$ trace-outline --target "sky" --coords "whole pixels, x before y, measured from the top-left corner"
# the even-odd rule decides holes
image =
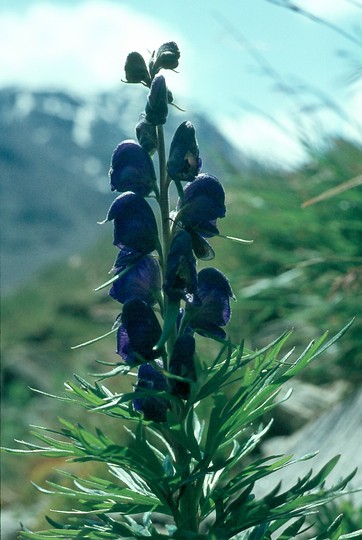
[[[165,74],[176,103],[187,111],[188,120],[197,112],[206,113],[230,141],[248,155],[279,165],[292,166],[306,160],[305,143],[321,144],[327,135],[340,135],[362,142],[362,79],[353,80],[362,63],[362,0],[294,0],[295,4],[312,15],[327,22],[329,26],[280,6],[282,0],[2,0],[0,15],[0,87],[19,85],[32,89],[60,89],[83,95],[122,88],[124,59],[131,50],[137,50],[148,59],[150,52],[166,41],[176,41],[181,51],[178,73],[169,72]]]

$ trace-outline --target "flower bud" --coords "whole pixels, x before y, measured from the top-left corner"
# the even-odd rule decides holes
[[[161,271],[159,263],[157,259],[148,255],[131,265],[123,275],[114,282],[108,294],[114,299],[123,304],[130,300],[137,299],[142,301],[151,306],[155,304],[160,293],[161,289]],[[128,267],[126,265],[117,269],[119,274]]]
[[[152,80],[151,87],[149,92],[145,109],[146,117],[147,122],[154,125],[161,125],[165,124],[167,118],[168,112],[168,100],[169,98],[167,89],[165,79],[162,75],[158,75]]]
[[[153,349],[160,337],[162,332],[161,327],[156,316],[151,307],[144,302],[138,299],[128,300],[124,305],[121,317],[121,324],[118,328],[117,333],[117,352],[129,365],[133,365],[154,359],[159,355]]]
[[[136,126],[136,135],[139,143],[145,151],[152,155],[157,149],[158,145],[156,126],[146,121],[145,114],[142,114],[139,121]]]
[[[114,237],[113,244],[118,246],[121,250],[125,245],[129,250],[145,254],[150,253],[156,249],[158,238],[158,232],[156,220],[153,212],[151,208],[144,198],[137,194],[132,192],[125,192],[118,196],[113,202],[110,207],[105,222],[114,220]]]
[[[183,199],[178,202],[179,217],[185,228],[191,231],[198,232],[203,236],[213,236],[219,234],[216,224],[216,219],[225,217],[226,212],[225,203],[225,193],[222,185],[216,177],[208,174],[199,174],[193,182],[189,183],[185,186]]]
[[[149,64],[150,72],[152,76],[156,75],[160,69],[174,69],[178,67],[178,61],[180,57],[180,52],[178,47],[176,43],[172,41],[173,42],[166,42],[160,46],[156,53],[153,53],[151,60]]]
[[[201,160],[199,157],[199,149],[193,124],[188,121],[184,121],[177,129],[173,137],[170,148],[169,158],[167,164],[168,175],[175,181],[185,181],[189,182],[193,181],[198,174],[201,168]]]
[[[227,325],[231,316],[230,299],[235,299],[230,283],[224,274],[216,268],[204,268],[198,274],[198,297],[201,301],[201,305],[185,304],[190,317],[189,326],[195,331],[201,335],[209,335],[224,339],[226,334],[221,327]]]
[[[182,299],[188,301],[194,298],[197,291],[197,283],[196,260],[193,254],[191,237],[187,231],[181,230],[175,234],[172,240],[168,256],[164,284],[164,290],[171,301],[178,301]]]
[[[144,414],[145,419],[157,422],[164,422],[166,419],[166,415],[169,404],[166,399],[150,395],[145,395],[142,397],[135,397],[133,401],[134,409]],[[163,391],[167,390],[167,382],[165,377],[150,364],[145,363],[140,366],[138,372],[138,380],[135,389],[135,396],[142,394],[142,391]]]
[[[174,345],[170,361],[170,373],[177,376],[187,378],[196,381],[196,372],[194,363],[195,345],[195,341],[194,337],[188,334],[184,334],[177,339]],[[186,381],[185,382],[170,378],[169,384],[170,384],[171,393],[183,399],[188,399],[190,392],[190,383]]]
[[[132,140],[127,140],[120,143],[113,152],[111,160],[111,166],[109,172],[111,190],[121,192],[131,191],[144,197],[148,196],[155,187],[157,180],[152,160],[149,154],[143,147]]]
[[[144,59],[140,53],[136,52],[132,52],[127,55],[124,69],[125,71],[126,81],[130,83],[142,83],[149,87],[151,83],[151,79]]]

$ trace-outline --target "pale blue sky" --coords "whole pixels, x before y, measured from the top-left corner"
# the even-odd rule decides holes
[[[362,84],[349,84],[349,79],[355,72],[354,62],[361,62],[362,42],[362,0],[298,0],[298,5],[337,26],[360,41],[360,46],[326,27],[265,0],[76,0],[70,1],[2,0],[0,24],[0,85],[21,84],[34,88],[49,87],[89,93],[117,88],[123,75],[123,64],[126,53],[135,48],[145,54],[166,40],[176,40],[181,50],[179,74],[168,74],[169,85],[175,96],[175,101],[192,112],[199,110],[206,112],[217,122],[221,130],[243,149],[278,162],[292,163],[304,158],[299,139],[301,133],[317,138],[322,133],[339,133],[355,138],[361,137],[362,111]],[[345,117],[336,113],[334,108],[320,107],[327,100],[344,110]],[[319,110],[312,116],[301,112],[302,106]],[[286,92],[278,88],[275,79],[287,86]],[[341,49],[348,52],[347,58],[340,55]]]

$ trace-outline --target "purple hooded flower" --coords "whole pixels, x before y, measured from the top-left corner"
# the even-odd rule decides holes
[[[162,75],[157,75],[152,81],[150,90],[149,92],[145,109],[146,119],[150,124],[159,125],[165,124],[168,113],[168,106],[169,96],[164,76]]]
[[[131,191],[138,194],[143,197],[147,197],[155,187],[157,181],[153,163],[151,158],[147,151],[140,145],[132,140],[125,140],[118,145],[112,154],[111,163],[109,174],[111,190],[122,192]]]
[[[219,234],[216,224],[216,219],[225,217],[226,212],[225,203],[225,192],[219,180],[214,176],[202,173],[198,175],[194,181],[185,186],[183,199],[178,201],[178,207],[180,220],[185,228],[199,233],[203,236],[211,236]]]
[[[154,51],[149,65],[152,76],[158,73],[160,69],[175,69],[178,65],[178,61],[180,57],[180,52],[178,47],[175,42],[166,42],[160,46],[156,53]]]
[[[136,135],[139,143],[145,151],[152,155],[157,149],[158,145],[158,139],[157,135],[156,126],[148,122],[147,121],[143,112],[140,116],[140,119],[136,126]]]
[[[196,260],[193,254],[191,237],[187,231],[181,230],[175,234],[172,240],[167,260],[167,264],[164,283],[164,291],[171,300],[177,301],[183,299],[189,301],[197,291],[197,283]]]
[[[105,221],[114,221],[114,239],[113,244],[118,246],[121,250],[125,246],[131,250],[138,252],[145,255],[156,249],[158,238],[158,232],[156,220],[153,212],[151,208],[144,198],[137,194],[132,192],[124,192],[115,199],[110,207]]]
[[[155,304],[158,296],[161,290],[161,272],[159,263],[157,259],[151,256],[147,255],[132,265],[116,268],[119,274],[127,268],[126,273],[116,280],[109,291],[109,295],[114,299],[121,303],[125,303],[130,300],[137,299],[142,301],[151,306]]]
[[[235,299],[234,295],[229,282],[225,275],[220,271],[214,268],[205,268],[198,273],[198,296],[201,301],[201,306],[197,306],[189,304],[185,306],[190,318],[189,325],[193,330],[202,335],[212,335],[216,337],[224,339],[226,335],[224,330],[220,327],[227,325],[231,317],[230,298]]]
[[[195,133],[195,129],[192,123],[188,121],[184,121],[177,129],[173,137],[170,148],[169,158],[167,164],[168,175],[175,181],[183,181],[192,182],[201,170],[201,160],[199,157],[199,149]]]
[[[125,246],[121,246],[116,259],[111,270],[114,274],[119,273],[128,265],[133,264],[137,262],[144,257],[144,254],[131,248]]]
[[[195,347],[195,341],[194,337],[188,334],[184,334],[177,339],[174,345],[170,361],[169,369],[171,374],[196,381],[196,373],[194,361]],[[180,381],[170,378],[169,382],[172,395],[178,396],[183,399],[188,399],[190,394],[190,383],[186,381]]]
[[[146,85],[146,86],[150,86],[151,80],[145,61],[141,54],[137,52],[132,52],[127,55],[125,66],[125,71],[126,81],[130,83],[142,83]]]
[[[153,350],[161,335],[161,327],[156,316],[151,307],[144,302],[138,299],[133,299],[125,302],[121,316],[121,323],[117,331],[117,352],[127,364],[132,365],[155,359],[160,353]]]
[[[149,420],[157,422],[164,422],[166,419],[166,415],[169,404],[166,399],[151,395],[142,397],[135,397],[133,403],[135,410],[143,413],[146,420]],[[135,395],[139,394],[146,390],[157,391],[163,391],[167,390],[167,382],[165,377],[150,364],[147,363],[140,366],[138,372],[138,380],[135,389]]]

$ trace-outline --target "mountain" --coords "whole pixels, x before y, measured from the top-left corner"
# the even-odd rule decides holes
[[[135,138],[134,127],[144,107],[147,89],[133,85],[123,85],[118,92],[97,95],[87,98],[54,91],[34,91],[16,88],[8,88],[0,90],[0,141],[2,288],[5,293],[15,286],[27,280],[44,264],[76,254],[99,238],[105,230],[95,223],[104,218],[108,208],[115,195],[110,192],[107,174],[112,151],[121,140]],[[225,170],[245,167],[246,161],[204,116],[184,113],[170,106],[169,137],[180,122],[189,119],[194,123],[200,140],[208,155],[204,160],[203,169],[217,175],[225,175]]]

